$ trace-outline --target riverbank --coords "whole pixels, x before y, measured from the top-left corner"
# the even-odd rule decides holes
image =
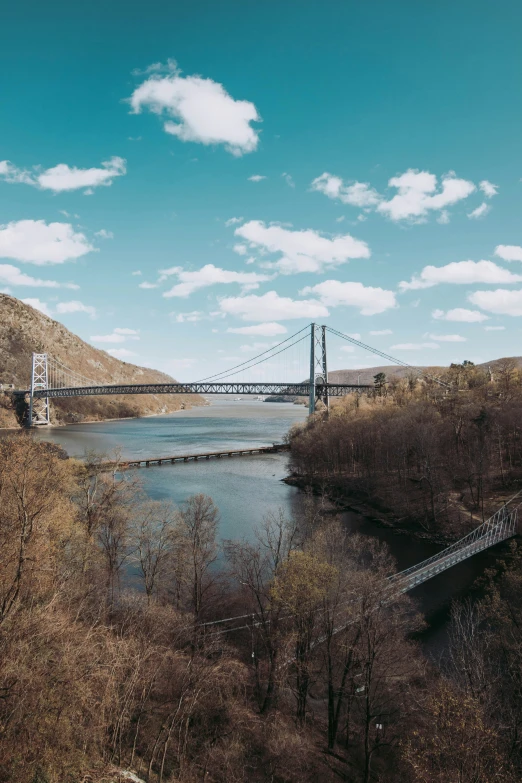
[[[283,479],[288,485],[303,490],[311,490],[313,494],[318,496],[324,493],[329,501],[341,512],[347,511],[361,514],[377,526],[389,530],[398,536],[403,536],[443,546],[449,545],[461,537],[460,532],[452,534],[426,530],[419,521],[411,517],[405,518],[399,517],[376,496],[371,499],[365,494],[344,491],[342,487],[332,482],[327,482],[309,477],[291,474]],[[521,488],[518,486],[487,497],[484,506],[490,510],[485,513],[484,517],[473,514],[462,506],[462,512],[466,514],[469,519],[469,531],[480,525],[511,498]]]

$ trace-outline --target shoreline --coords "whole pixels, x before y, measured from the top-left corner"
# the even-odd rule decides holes
[[[44,425],[45,428],[60,428],[88,424],[97,424],[109,422],[127,421],[171,415],[196,408],[208,407],[212,405],[211,401],[206,400],[205,404],[201,405],[192,405],[188,407],[180,408],[174,411],[169,411],[161,413],[157,413],[145,414],[140,416],[122,417],[108,418],[78,422],[66,422],[52,423],[48,425]],[[0,427],[0,432],[16,432],[25,431],[29,429],[21,425],[17,427]]]

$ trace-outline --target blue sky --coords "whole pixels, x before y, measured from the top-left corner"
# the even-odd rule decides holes
[[[302,328],[310,320],[328,324],[414,364],[440,364],[467,359],[479,361],[521,353],[522,279],[521,49],[519,44],[522,10],[519,3],[370,1],[158,2],[31,2],[6,9],[0,64],[0,288],[43,309],[87,341],[133,363],[154,366],[187,381],[222,370],[231,356],[244,358]],[[330,368],[374,365],[377,360],[357,350],[349,354],[331,345]]]

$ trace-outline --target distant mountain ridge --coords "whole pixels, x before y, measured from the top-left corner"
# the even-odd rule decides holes
[[[385,365],[367,368],[355,369],[345,369],[329,371],[328,378],[330,383],[349,384],[373,384],[374,380],[374,376],[381,372],[386,374],[387,378],[396,377],[401,378],[408,377],[411,373],[415,374],[417,370],[422,370],[430,374],[437,374],[448,369],[448,366],[439,366],[435,365],[411,367],[404,367],[400,365]],[[506,362],[514,362],[518,369],[522,368],[522,357],[506,357],[475,365],[486,370],[489,366],[493,371]]]
[[[121,361],[86,343],[58,322],[12,296],[0,293],[0,384],[14,384],[18,388],[28,388],[30,382],[32,352],[48,353],[72,370],[100,383],[133,383],[137,384],[175,382],[173,378],[162,372]],[[205,404],[203,399],[197,395],[113,395],[105,397],[66,398],[52,402],[56,421],[65,423],[149,415],[172,412],[184,407]],[[0,396],[0,427],[17,426],[17,420],[5,394]]]

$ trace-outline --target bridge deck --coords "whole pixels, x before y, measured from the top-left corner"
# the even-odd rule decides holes
[[[235,382],[219,383],[205,383],[130,384],[98,385],[75,387],[36,389],[33,395],[34,399],[105,395],[138,394],[222,394],[267,396],[274,395],[299,396],[308,397],[310,392],[310,383],[280,383],[276,382],[250,383]],[[316,384],[316,396],[321,399],[327,392],[329,396],[343,396],[352,392],[373,389],[373,385],[361,384]],[[30,390],[20,390],[13,393],[20,395],[30,394]]]

